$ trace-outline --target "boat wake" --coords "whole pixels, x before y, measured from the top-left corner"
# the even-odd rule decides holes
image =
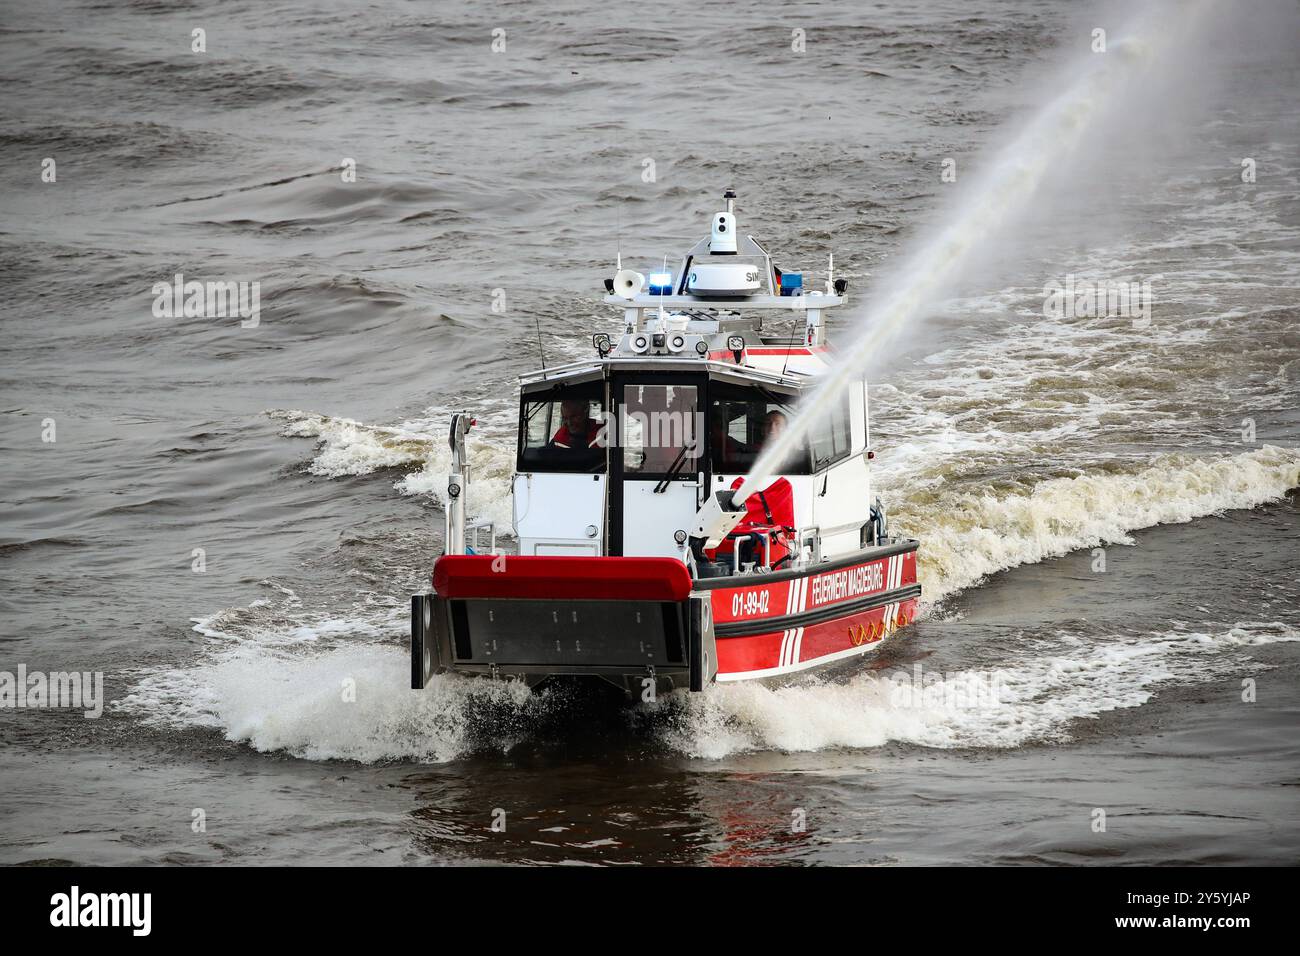
[[[117,708],[160,728],[212,728],[261,752],[282,751],[307,759],[449,761],[475,751],[508,750],[544,723],[565,717],[562,695],[530,694],[519,684],[440,676],[422,694],[397,691],[409,678],[406,604],[395,596],[386,611],[359,604],[343,615],[311,612],[290,591],[289,596],[223,612],[195,624],[208,643],[197,661],[142,673]],[[1025,634],[1010,643],[1016,650],[1000,667],[962,670],[922,686],[911,672],[861,673],[847,682],[817,681],[774,689],[756,684],[716,686],[702,694],[674,694],[634,715],[664,747],[691,757],[713,759],[744,751],[877,747],[892,741],[930,747],[1010,748],[1030,741],[1066,739],[1072,722],[1145,703],[1161,682],[1201,682],[1244,672],[1237,656],[1215,656],[1237,647],[1300,639],[1300,629],[1275,622],[1242,622],[1232,626],[1187,624],[1156,634]],[[948,598],[995,572],[1100,544],[1129,544],[1133,531],[1275,501],[1300,483],[1300,452],[1267,446],[1249,453],[1202,459],[1172,456],[1128,473],[1100,473],[1043,481],[1026,491],[943,494],[907,504],[908,531],[924,540],[919,571],[929,594]],[[442,468],[434,442],[412,433],[320,419],[310,426],[326,439],[313,471],[346,475],[399,466],[417,468],[401,482],[409,494],[436,487]],[[510,507],[504,482],[500,501],[483,503],[486,511]]]
[[[847,681],[820,679],[774,689],[754,682],[715,686],[700,695],[679,691],[626,713],[630,733],[644,733],[671,752],[709,761],[744,752],[771,750],[789,752],[871,748],[893,743],[939,748],[1013,748],[1027,743],[1069,740],[1076,722],[1148,702],[1158,685],[1199,683],[1266,670],[1265,666],[1226,651],[1300,639],[1300,628],[1280,622],[1240,622],[1228,627],[1184,624],[1154,635],[1112,635],[1092,633],[1013,634],[1017,653],[999,666],[938,674],[907,667],[859,673]],[[375,639],[377,630],[399,632],[404,623],[395,616],[381,625],[363,620],[283,621],[269,628],[246,622],[223,632],[212,619],[196,626],[210,639],[209,651],[197,663],[143,674],[115,709],[160,729],[210,728],[264,753],[280,751],[311,760],[447,762],[477,752],[505,752],[537,735],[538,728],[564,723],[571,699],[559,692],[530,693],[518,682],[491,682],[449,675],[437,677],[423,693],[395,692],[409,677],[409,660],[402,646]]]
[[[669,713],[658,734],[666,745],[693,758],[718,759],[740,752],[770,750],[789,752],[876,747],[895,742],[938,748],[1011,748],[1030,743],[1071,740],[1073,723],[1114,710],[1141,706],[1151,698],[1157,684],[1202,682],[1266,669],[1233,656],[1216,656],[1229,649],[1300,640],[1300,629],[1280,622],[1242,622],[1226,628],[1205,629],[1183,624],[1166,633],[1138,636],[1079,635],[1063,632],[1050,636],[1016,635],[1024,654],[993,670],[966,670],[938,675],[913,669],[861,673],[844,683],[819,682],[773,689],[753,682],[718,686],[706,694],[675,694],[662,705]]]
[[[452,456],[445,437],[450,409],[428,409],[424,418],[389,426],[368,424],[352,420],[296,410],[274,410],[267,414],[285,423],[284,436],[315,439],[318,451],[307,468],[312,474],[329,478],[367,475],[386,470],[399,470],[404,473],[392,485],[399,494],[428,497],[440,507],[445,506],[445,489]],[[475,479],[466,507],[470,519],[495,521],[499,533],[512,534],[511,485],[515,467],[514,437],[482,420],[467,443],[475,464]]]
[[[1182,523],[1234,509],[1252,508],[1281,498],[1300,484],[1300,451],[1267,445],[1251,452],[1214,458],[1168,455],[1147,466],[1126,472],[1090,473],[1042,481],[1025,490],[948,489],[946,493],[925,492],[895,505],[896,525],[923,542],[918,561],[918,575],[931,606],[984,580],[993,573],[1063,555],[1075,550],[1112,544],[1132,545],[1131,533],[1158,525]]]
[[[263,752],[282,751],[307,759],[451,761],[472,752],[509,749],[546,722],[562,718],[567,703],[560,694],[530,694],[519,684],[439,676],[424,693],[397,692],[409,678],[406,601],[395,595],[385,611],[359,604],[343,614],[311,613],[293,596],[223,612],[196,624],[208,646],[195,662],[141,674],[118,708],[162,728],[206,727]],[[674,694],[633,714],[634,722],[670,751],[711,760],[742,751],[878,747],[892,741],[930,747],[1003,748],[1068,737],[1073,722],[1145,703],[1162,681],[1197,682],[1243,671],[1240,659],[1215,655],[1242,646],[1300,639],[1298,629],[1281,623],[1243,622],[1234,626],[1194,624],[1148,635],[1025,634],[999,668],[962,669],[912,694],[913,674],[863,672],[846,682],[814,681],[775,689],[757,684],[716,686],[702,694]],[[1100,545],[1130,545],[1137,530],[1275,502],[1300,484],[1300,451],[1266,445],[1251,452],[1213,456],[1168,455],[1142,465],[1103,461],[1073,476],[1015,483],[946,479],[944,455],[910,456],[900,447],[896,460],[918,463],[925,473],[891,476],[890,487],[908,490],[890,505],[906,532],[922,540],[918,573],[930,601],[942,602],[1001,571]],[[440,408],[419,421],[381,427],[304,412],[277,412],[289,435],[314,438],[320,443],[308,470],[328,478],[404,471],[394,486],[401,494],[439,497],[449,463]],[[513,439],[484,428],[473,454],[483,466],[470,511],[509,529]]]
[[[394,613],[384,617],[312,617],[290,600],[274,605],[264,602],[195,622],[195,629],[207,639],[204,653],[193,663],[145,672],[114,708],[161,729],[209,728],[262,752],[282,751],[308,760],[353,760],[366,763],[403,759],[442,763],[474,750],[510,748],[553,702],[546,693],[531,694],[521,684],[460,679],[439,681],[422,693],[394,691],[409,682],[409,655],[390,639],[405,629],[405,614]]]

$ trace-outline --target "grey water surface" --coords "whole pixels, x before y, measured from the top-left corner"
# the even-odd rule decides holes
[[[729,687],[637,707],[565,687],[530,697],[514,687],[445,679],[423,693],[407,689],[406,596],[422,589],[440,547],[447,415],[464,407],[477,414],[471,511],[508,526],[517,375],[588,353],[591,332],[618,330],[619,314],[598,301],[616,255],[644,272],[695,242],[726,188],[737,190],[740,221],[788,264],[822,281],[830,251],[854,298],[830,324],[833,342],[859,335],[876,283],[924,230],[942,222],[947,195],[1044,96],[1060,65],[1087,55],[1094,21],[1115,22],[1112,8],[1054,0],[840,4],[354,3],[52,3],[10,0],[0,15],[0,672],[101,671],[107,700],[98,719],[71,708],[0,708],[0,864],[576,863],[581,864],[1295,864],[1300,857],[1300,96],[1300,15],[1295,4],[1260,4],[1188,71],[1203,86],[1173,132],[1136,115],[1142,162],[1119,141],[1101,145],[1086,188],[1058,193],[1056,208],[875,367],[871,389],[878,481],[896,527],[920,539],[927,614],[871,660],[785,687]],[[1117,317],[1043,315],[1043,286],[1066,277],[1150,280],[1157,303],[1148,327]],[[261,283],[259,320],[155,315],[153,286],[175,277]],[[943,678],[905,707],[896,693],[918,672]],[[961,694],[997,680],[1001,698],[970,707]]]

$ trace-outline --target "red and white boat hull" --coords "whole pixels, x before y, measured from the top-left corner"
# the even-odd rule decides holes
[[[850,563],[836,562],[829,570],[821,567],[766,584],[712,588],[710,595],[718,665],[716,680],[722,682],[779,677],[864,654],[914,619],[921,591],[916,582],[916,543],[910,543],[910,548],[878,558]]]
[[[412,686],[423,687],[433,675],[449,671],[526,679],[531,685],[555,675],[603,677],[635,694],[652,685],[661,691],[683,686],[698,690],[710,683],[779,678],[868,653],[915,617],[921,590],[916,581],[916,542],[908,540],[867,549],[845,557],[791,570],[692,581],[681,562],[666,558],[483,556],[446,555],[434,565],[434,593],[412,599]]]

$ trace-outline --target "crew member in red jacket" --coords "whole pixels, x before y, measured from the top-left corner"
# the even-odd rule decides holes
[[[566,449],[586,449],[596,447],[596,443],[601,431],[600,423],[590,418],[588,404],[585,400],[570,399],[561,401],[561,426],[551,439],[551,444],[556,447]]]

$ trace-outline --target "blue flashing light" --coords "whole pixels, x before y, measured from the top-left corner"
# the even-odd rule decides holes
[[[673,278],[671,273],[650,273],[647,278],[647,285],[649,294],[654,295],[668,295],[672,293],[673,289]]]

